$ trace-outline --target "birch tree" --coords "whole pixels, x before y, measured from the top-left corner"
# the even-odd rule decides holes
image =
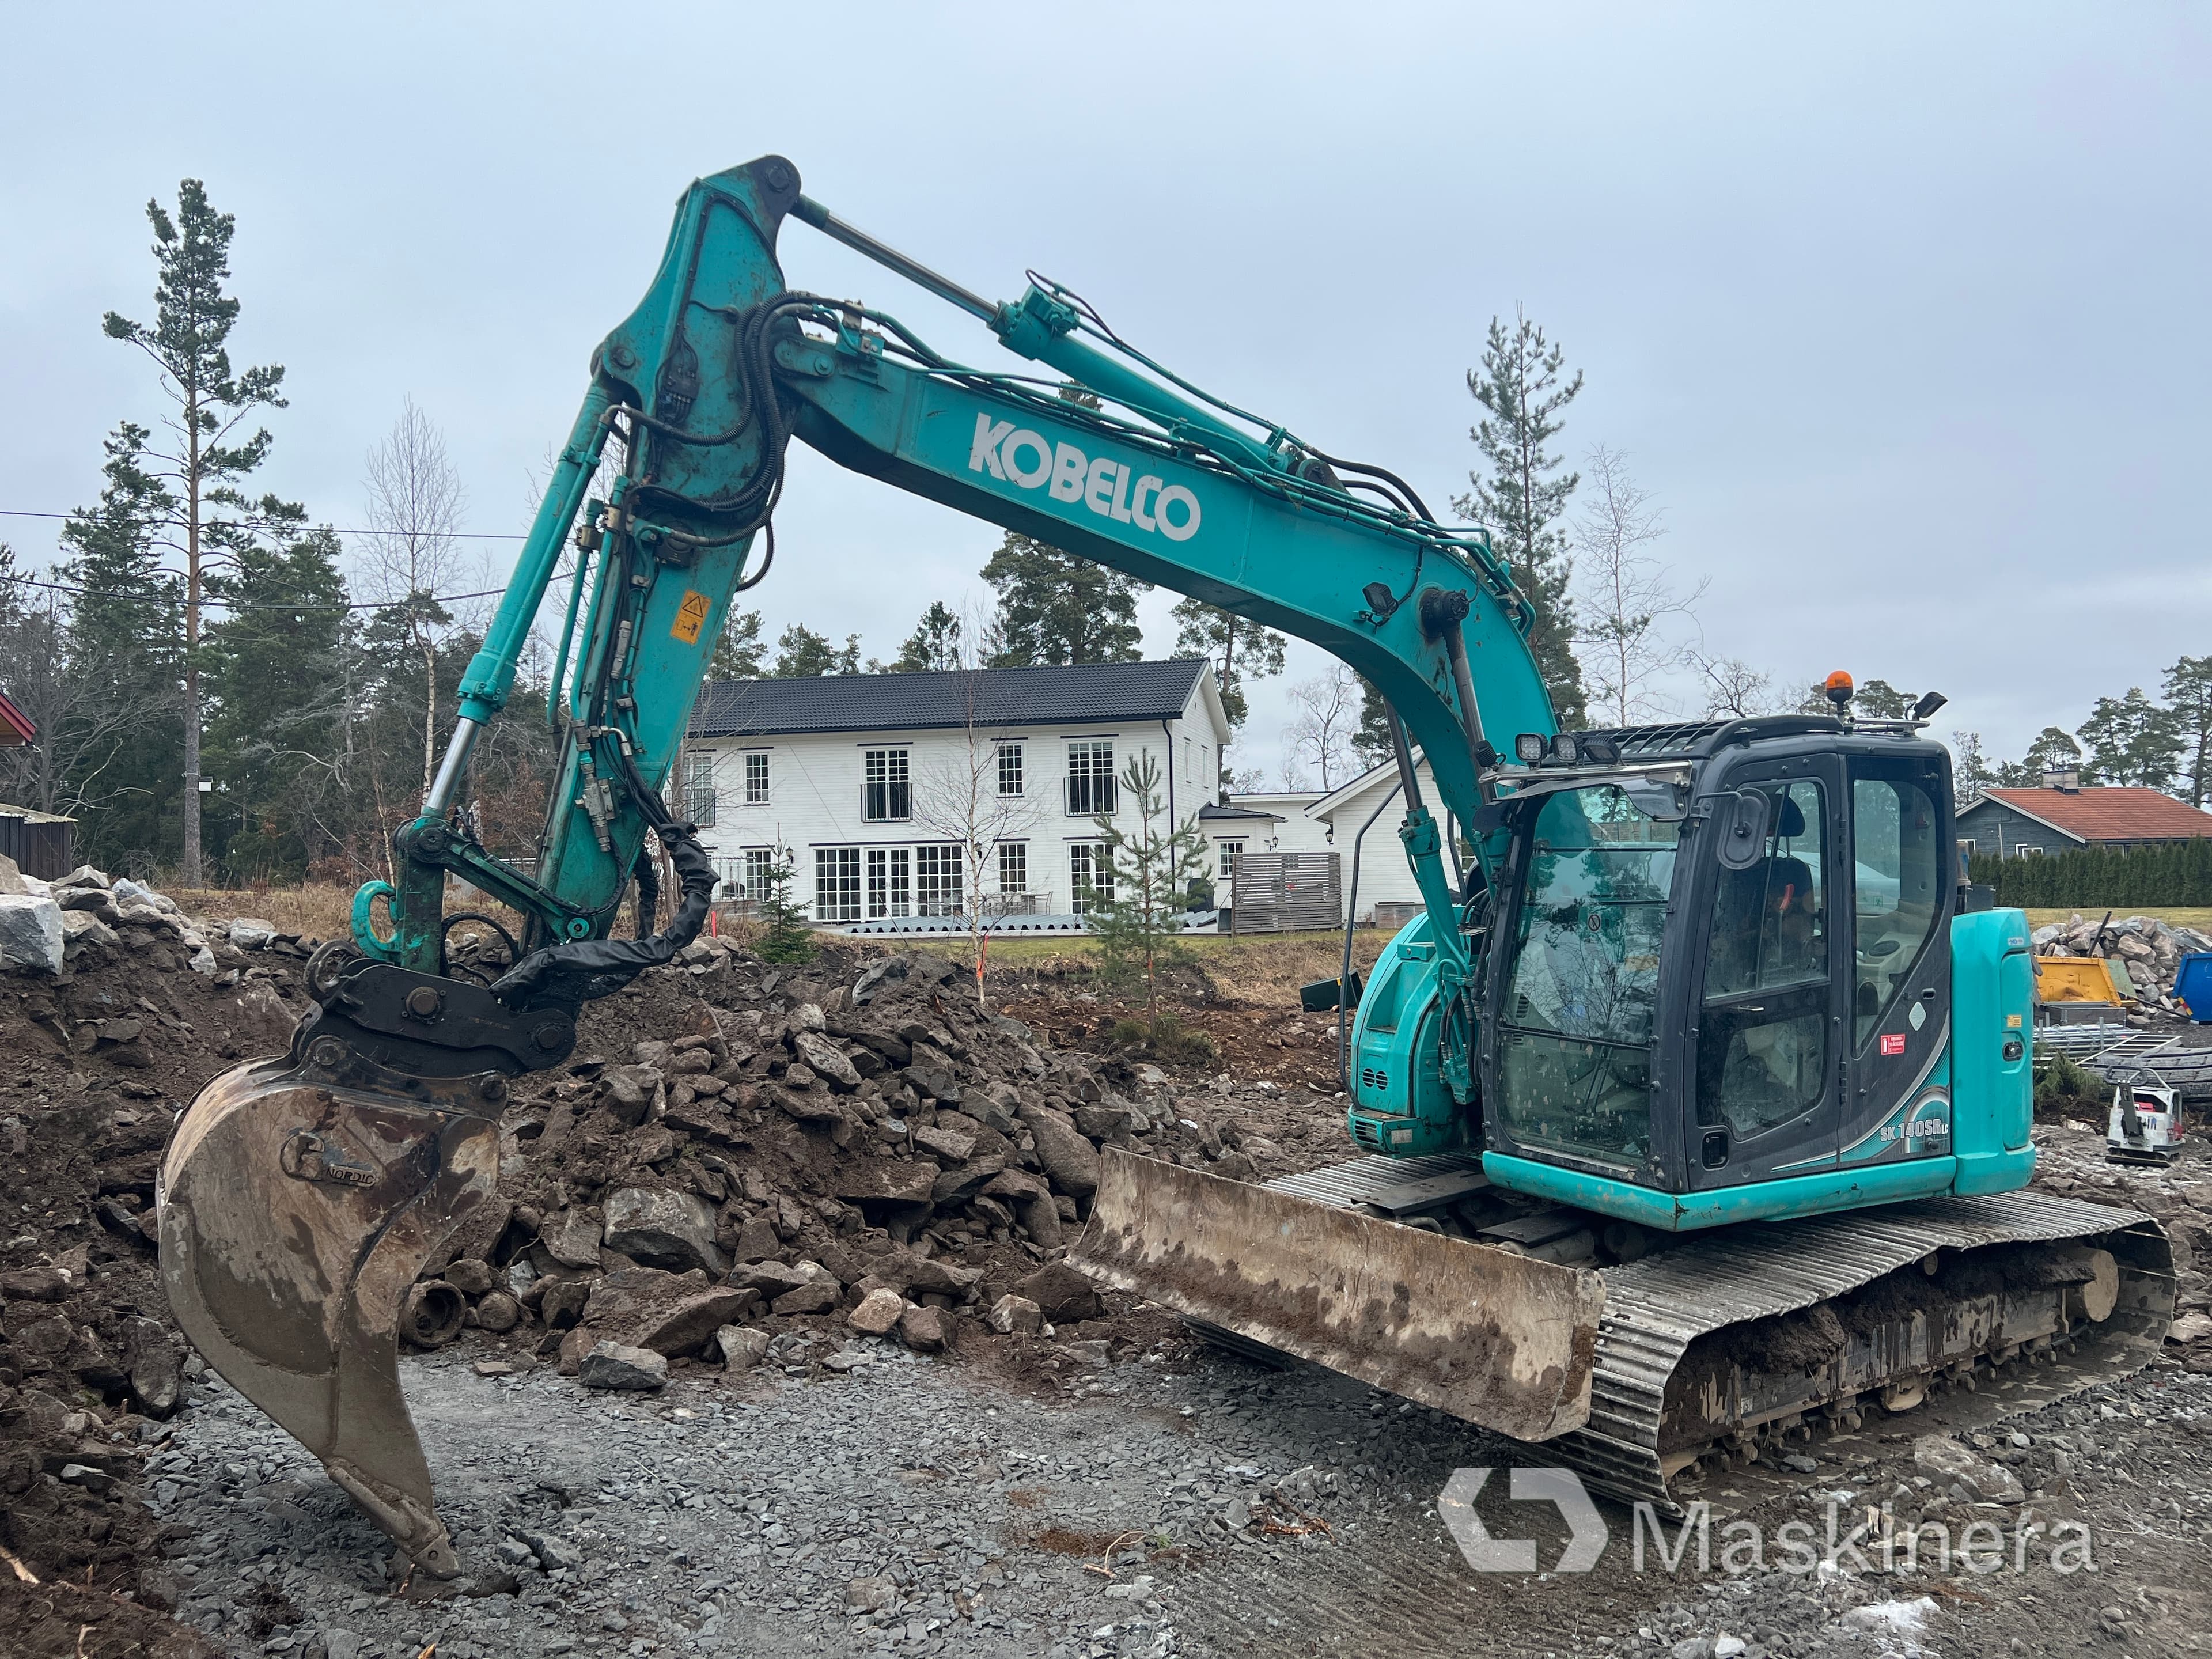
[[[438,761],[438,657],[440,642],[454,619],[439,601],[440,592],[454,588],[462,562],[456,534],[465,506],[465,491],[448,457],[441,434],[410,398],[385,441],[368,453],[365,481],[368,596],[382,606],[403,630],[423,671],[421,792],[428,794]]]
[[[1656,684],[1692,660],[1690,647],[1668,638],[1668,621],[1686,619],[1708,586],[1701,580],[1688,595],[1677,594],[1669,571],[1650,550],[1666,532],[1661,511],[1630,474],[1624,453],[1598,445],[1587,454],[1585,507],[1577,520],[1577,641],[1594,713],[1624,728],[1666,710]]]

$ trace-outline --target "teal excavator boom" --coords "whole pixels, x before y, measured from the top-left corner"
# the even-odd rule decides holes
[[[1359,672],[1391,708],[1404,850],[1425,907],[1370,974],[1350,1041],[1348,1128],[1372,1157],[1269,1188],[1115,1155],[1076,1254],[1094,1273],[1178,1309],[1223,1340],[1314,1359],[1528,1439],[1559,1439],[1614,1489],[1656,1495],[1697,1460],[1978,1364],[2111,1331],[2124,1358],[2154,1339],[2172,1291],[2162,1237],[2147,1218],[1978,1200],[2028,1178],[2025,923],[2016,912],[1958,913],[1947,757],[1917,727],[1821,714],[1562,735],[1526,641],[1534,612],[1483,532],[1442,527],[1401,478],[1340,458],[1199,389],[1127,343],[1073,291],[1035,276],[1020,301],[994,304],[878,242],[804,195],[793,165],[770,155],[690,186],[645,301],[592,354],[590,386],[496,617],[461,684],[457,729],[419,816],[394,836],[396,878],[358,895],[352,938],[309,963],[316,1004],[284,1057],[243,1065],[210,1084],[179,1122],[160,1187],[162,1261],[173,1308],[210,1363],[304,1443],[424,1570],[458,1570],[397,1377],[398,1332],[441,1317],[415,1282],[431,1250],[492,1191],[507,1079],[568,1059],[580,1007],[679,951],[702,927],[715,881],[704,849],[661,798],[732,596],[768,576],[790,441],[889,483],[1314,642]],[[526,873],[488,853],[459,810],[477,735],[505,709],[525,645],[573,546],[549,711],[562,744],[538,866]],[[891,314],[788,287],[778,242],[797,218],[981,319],[1027,368],[976,368],[946,359]],[[458,876],[527,918],[513,963],[489,986],[449,971],[446,884]],[[1814,1364],[1793,1382],[1717,1353],[1758,1321],[1813,1322]],[[1693,1390],[1607,1370],[1659,1304]],[[1949,1251],[1966,1277],[1918,1292],[1918,1326],[1850,1317],[1894,1272],[1935,1274]],[[2033,1294],[1982,1294],[1990,1252],[2009,1250]],[[648,835],[681,881],[660,927]],[[638,938],[610,937],[623,896],[634,895]]]

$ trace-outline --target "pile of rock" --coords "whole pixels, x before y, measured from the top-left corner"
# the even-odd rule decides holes
[[[129,879],[113,879],[88,864],[51,883],[23,874],[12,860],[0,855],[0,968],[56,975],[88,943],[118,945],[124,927],[137,927],[175,940],[194,971],[213,976],[217,971],[216,957],[200,927],[188,920],[170,897]]]
[[[2108,918],[2086,919],[2077,912],[2065,923],[2051,923],[2033,932],[2031,943],[2038,955],[2101,957],[2121,963],[2141,1003],[2173,1014],[2184,1012],[2172,997],[2175,977],[2184,956],[2212,951],[2212,939],[2192,927],[2171,927],[2155,917],[2139,915],[2116,921]]]
[[[586,1054],[557,1073],[519,1083],[503,1129],[501,1199],[459,1234],[429,1277],[459,1291],[472,1324],[527,1334],[566,1371],[606,1387],[655,1387],[671,1360],[744,1368],[760,1363],[774,1338],[811,1321],[939,1352],[985,1329],[1012,1334],[1101,1317],[1104,1306],[1091,1281],[1061,1261],[1099,1183],[1102,1149],[1119,1146],[1241,1179],[1254,1173],[1232,1126],[1217,1131],[1130,1074],[1052,1048],[1021,1022],[980,1010],[951,963],[925,953],[878,958],[848,981],[795,975],[720,941],[705,941],[586,1013],[586,1042],[619,1034],[621,1059]]]

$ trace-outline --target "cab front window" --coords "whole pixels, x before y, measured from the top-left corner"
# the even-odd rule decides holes
[[[1608,786],[1558,793],[1544,800],[1528,831],[1513,958],[1499,1018],[1498,1112],[1516,1141],[1632,1168],[1648,1160],[1651,1040],[1657,1005],[1661,946],[1678,848],[1678,824],[1647,817],[1620,788]]]

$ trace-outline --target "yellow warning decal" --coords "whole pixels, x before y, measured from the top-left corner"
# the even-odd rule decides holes
[[[2020,1029],[2022,1025],[2022,1017],[2017,1013],[2008,1014],[2006,1020],[2007,1029]]]
[[[684,594],[678,614],[671,630],[672,636],[687,644],[696,644],[711,608],[708,597],[695,590],[687,590]]]

